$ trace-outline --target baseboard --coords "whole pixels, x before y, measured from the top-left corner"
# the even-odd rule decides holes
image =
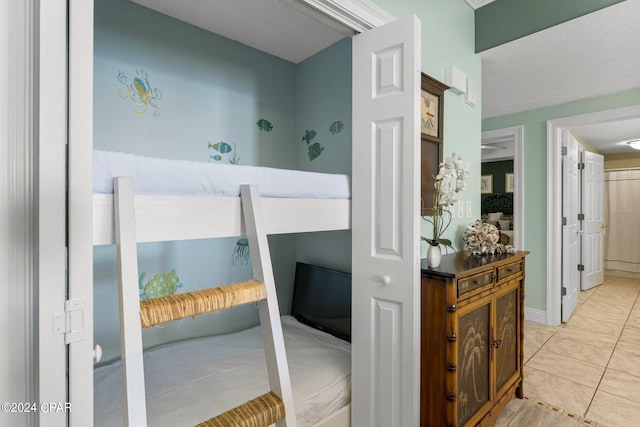
[[[546,311],[537,309],[529,308],[525,308],[525,320],[533,322],[542,324],[546,324],[548,322],[547,321],[546,317],[547,315]]]
[[[606,269],[605,267],[604,274],[606,276],[611,276],[627,278],[636,279],[640,279],[640,273],[635,273],[621,270],[611,269]],[[606,277],[605,280],[606,282]]]

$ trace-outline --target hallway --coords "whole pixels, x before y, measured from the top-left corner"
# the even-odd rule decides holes
[[[524,389],[525,395],[531,402],[545,402],[538,405],[565,417],[567,426],[588,425],[592,426],[623,427],[640,424],[640,280],[605,276],[605,283],[593,289],[579,292],[579,305],[569,322],[558,327],[553,327],[525,321],[525,348]],[[507,407],[496,426],[527,427],[538,424],[533,420],[517,420],[522,400],[514,399]]]

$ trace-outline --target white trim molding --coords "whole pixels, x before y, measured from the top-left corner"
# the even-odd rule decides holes
[[[0,284],[1,297],[6,297],[6,310],[2,311],[0,324],[8,326],[0,330],[3,347],[1,359],[9,370],[2,373],[0,388],[3,402],[37,402],[37,381],[35,337],[36,278],[37,272],[34,263],[36,234],[34,213],[35,193],[33,176],[34,170],[34,117],[33,100],[35,91],[34,82],[34,0],[10,0],[2,3],[3,32],[2,43],[7,45],[3,51],[3,69],[0,75],[5,97],[1,111],[2,117],[2,153],[2,214],[2,238],[2,255],[6,255],[7,268],[2,270],[3,279]],[[0,424],[20,426],[35,425],[36,414],[22,414],[18,417],[0,412]]]
[[[474,10],[493,2],[494,0],[466,0],[466,1]]]
[[[545,311],[531,308],[525,308],[525,320],[533,322],[542,324],[546,324],[547,314]]]
[[[562,141],[562,132],[581,125],[604,123],[640,117],[640,105],[590,113],[547,121],[547,276],[546,299],[547,303],[546,324],[555,326],[561,324],[561,297],[562,277],[561,273],[562,243],[562,177],[561,173],[562,157],[561,153]]]
[[[66,261],[66,159],[67,123],[67,0],[39,0],[38,5],[38,22],[33,32],[37,43],[35,80],[39,90],[31,102],[38,116],[34,128],[38,134],[35,143],[37,160],[33,174],[36,191],[34,219],[37,225],[36,250],[35,260],[38,277],[37,303],[38,383],[38,402],[67,402],[67,352],[64,333],[54,333],[54,315],[65,312],[67,268]],[[49,427],[66,427],[68,413],[59,410],[58,413],[38,413],[40,424]]]
[[[394,17],[373,3],[367,0],[279,0],[282,2],[329,26],[342,32],[347,35],[351,35],[355,32],[360,33],[393,21]],[[343,32],[347,28],[353,32],[350,34]],[[331,22],[326,21],[328,16]]]
[[[11,166],[9,159],[9,122],[10,101],[8,96],[0,96],[0,160],[2,167],[0,167],[0,314],[0,342],[9,343],[11,318],[9,316],[9,309],[11,305],[9,298],[10,278],[9,274],[10,238],[11,223],[9,219],[9,203],[11,199],[9,186]],[[0,87],[7,89],[11,87],[9,76],[9,64],[11,60],[9,53],[9,33],[10,25],[9,2],[3,0],[0,4],[0,49],[1,54],[0,59]],[[5,345],[0,353],[0,400],[3,402],[12,400],[11,370],[10,345]]]
[[[93,247],[90,237],[93,229],[92,212],[92,183],[93,115],[94,5],[94,1],[78,0],[67,0],[69,4],[68,25],[69,30],[68,51],[69,58],[68,115],[68,227],[68,298],[88,301],[89,308],[85,317],[84,339],[69,343],[69,366],[73,366],[69,373],[69,401],[74,409],[69,414],[69,425],[73,427],[91,425],[94,416],[93,383],[93,303]]]

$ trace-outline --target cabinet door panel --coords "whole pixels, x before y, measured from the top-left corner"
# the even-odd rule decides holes
[[[491,387],[490,383],[491,375],[490,346],[491,328],[491,308],[492,298],[486,298],[466,307],[464,311],[460,313],[458,324],[459,339],[458,362],[458,392],[457,397],[458,419],[458,426],[462,426],[471,418],[480,416],[490,408],[491,402]]]
[[[496,379],[496,390],[499,395],[503,387],[510,385],[515,376],[519,375],[519,349],[518,345],[519,321],[518,309],[519,299],[519,293],[518,282],[514,282],[515,287],[509,286],[505,292],[496,295],[496,326],[495,335]]]

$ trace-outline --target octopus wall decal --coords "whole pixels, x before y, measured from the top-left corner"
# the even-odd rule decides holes
[[[152,88],[148,79],[148,74],[145,70],[137,69],[136,75],[131,82],[124,72],[118,71],[118,81],[127,88],[118,90],[118,95],[123,99],[129,99],[132,104],[133,111],[137,114],[144,114],[150,107],[154,110],[150,113],[154,116],[159,116],[160,112],[157,103],[163,96],[162,92],[157,88]]]

